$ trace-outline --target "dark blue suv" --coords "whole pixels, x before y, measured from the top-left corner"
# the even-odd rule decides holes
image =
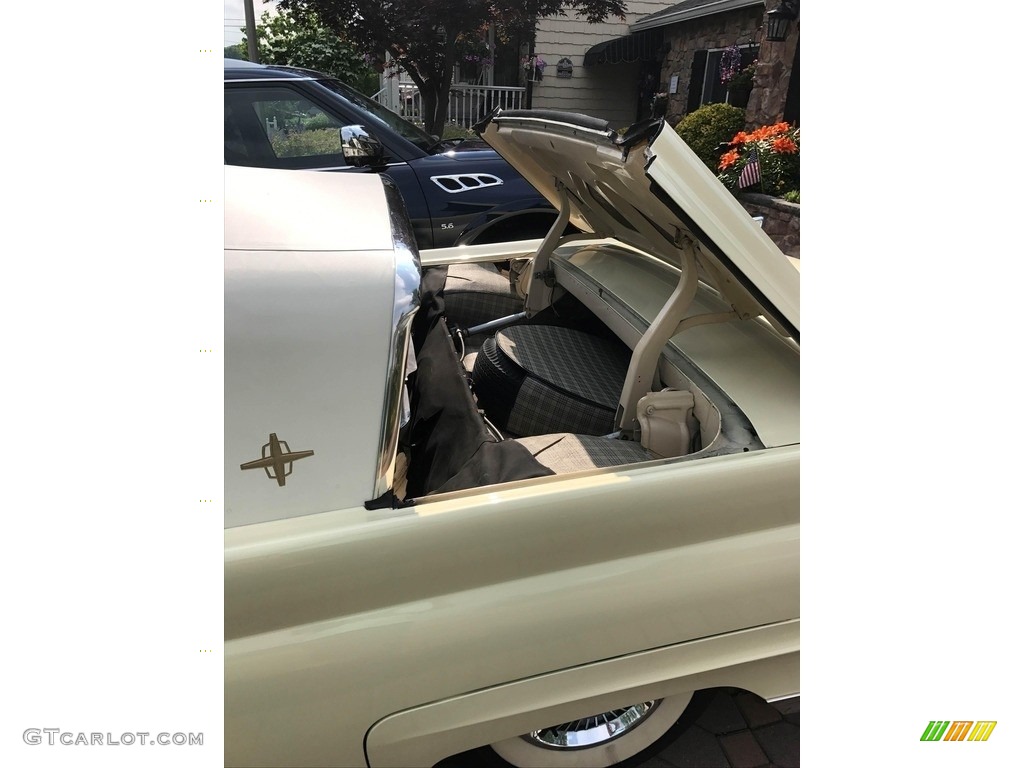
[[[542,237],[554,221],[556,213],[544,198],[503,159],[479,140],[441,141],[351,88],[318,72],[283,66],[265,66],[237,60],[224,59],[225,110],[225,164],[305,170],[384,173],[395,181],[403,196],[421,249]]]

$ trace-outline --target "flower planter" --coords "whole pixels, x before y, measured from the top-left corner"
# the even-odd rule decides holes
[[[747,84],[734,87],[730,86],[727,92],[727,103],[733,106],[740,108],[745,109],[753,88],[752,84]]]

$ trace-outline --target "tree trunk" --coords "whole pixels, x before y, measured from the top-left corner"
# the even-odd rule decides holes
[[[401,62],[403,67],[419,89],[421,100],[421,110],[424,131],[441,138],[447,121],[448,108],[456,55],[454,39],[447,39],[445,44],[444,59],[440,71],[424,71],[406,61]],[[392,54],[401,60],[401,51],[393,47]]]
[[[440,138],[443,129],[437,125],[436,117],[438,100],[438,95],[434,80],[428,80],[420,87],[421,103],[421,112],[424,125],[424,130],[429,134],[438,136]]]
[[[447,34],[444,49],[444,59],[441,71],[433,77],[425,79],[426,90],[432,91],[430,98],[432,109],[427,107],[428,101],[424,93],[424,127],[427,133],[442,137],[448,116],[448,108],[456,55],[455,50],[455,37]]]
[[[423,98],[423,109],[424,129],[428,134],[435,135],[440,138],[443,134],[446,123],[450,93],[450,89],[435,80],[426,81],[427,91],[421,91]]]

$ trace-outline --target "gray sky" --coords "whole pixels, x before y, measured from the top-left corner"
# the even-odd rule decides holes
[[[224,0],[224,46],[240,42],[242,35],[241,29],[245,26],[245,16],[243,0]],[[276,6],[272,3],[263,4],[263,0],[253,0],[253,5],[257,22],[263,12],[269,10],[273,11]]]

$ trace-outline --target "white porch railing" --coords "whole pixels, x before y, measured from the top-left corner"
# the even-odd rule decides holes
[[[525,87],[453,84],[450,91],[447,115],[447,122],[469,127],[484,117],[494,108],[509,109],[525,109]],[[422,98],[416,85],[405,81],[390,83],[371,97],[376,101],[414,123],[422,124]]]

